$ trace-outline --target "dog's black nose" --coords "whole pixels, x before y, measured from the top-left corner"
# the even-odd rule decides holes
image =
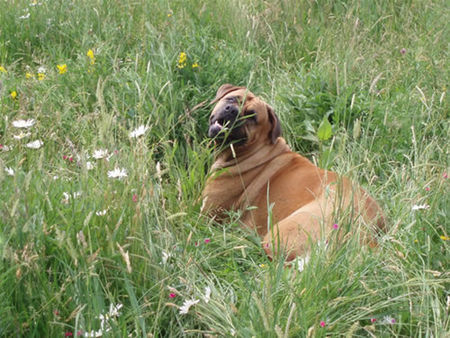
[[[217,121],[214,122],[216,123],[211,124],[208,131],[208,137],[213,138],[219,134],[219,133],[223,128],[223,126]]]

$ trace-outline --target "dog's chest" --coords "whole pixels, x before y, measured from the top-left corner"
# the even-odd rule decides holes
[[[247,203],[252,201],[248,201],[249,189],[255,188],[252,183],[255,182],[255,179],[258,175],[258,171],[251,171],[236,176],[234,175],[228,175],[225,173],[209,179],[203,193],[203,203],[202,210],[215,213],[218,211],[225,211],[242,209],[244,201]]]

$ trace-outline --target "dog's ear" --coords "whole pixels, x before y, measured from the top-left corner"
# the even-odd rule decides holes
[[[216,103],[222,98],[229,93],[235,90],[237,90],[242,88],[244,87],[241,87],[229,84],[222,84],[224,85],[220,86],[213,101],[211,101],[211,104],[215,104]]]
[[[271,129],[269,133],[269,137],[273,145],[276,141],[278,137],[280,137],[282,133],[281,126],[278,116],[275,113],[272,107],[266,104],[268,113],[269,121],[271,124]]]

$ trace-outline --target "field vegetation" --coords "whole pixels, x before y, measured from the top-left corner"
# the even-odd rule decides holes
[[[449,334],[450,280],[449,107],[448,103],[450,6],[446,0],[367,1],[229,0],[208,1],[52,0],[1,0],[0,5],[0,336],[53,337],[73,336],[164,337],[198,336],[289,337],[361,336],[366,337],[443,337]],[[358,181],[381,203],[388,220],[388,231],[381,239],[377,250],[370,250],[351,238],[339,246],[331,239],[327,248],[314,243],[308,264],[286,268],[282,256],[269,262],[256,234],[239,226],[239,214],[231,214],[228,222],[220,225],[200,212],[200,198],[214,155],[213,143],[206,138],[211,99],[223,83],[242,84],[271,104],[280,118],[284,137],[293,148],[318,164]]]

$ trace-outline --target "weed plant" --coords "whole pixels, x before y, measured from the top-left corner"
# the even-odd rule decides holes
[[[98,335],[164,337],[201,336],[273,337],[340,336],[388,337],[443,337],[449,334],[449,240],[450,233],[448,80],[449,2],[437,0],[373,1],[221,0],[216,1],[0,0],[0,336],[54,337]],[[302,268],[286,268],[282,257],[269,261],[256,234],[241,227],[237,213],[222,225],[200,213],[201,195],[213,157],[213,143],[206,138],[210,101],[222,83],[244,85],[271,104],[281,119],[284,136],[292,147],[322,167],[329,168],[360,183],[380,202],[389,222],[377,250],[369,250],[352,237],[339,245],[331,239],[327,248],[313,243],[309,262]],[[130,134],[139,126],[143,135]],[[340,231],[350,225],[341,220]]]

